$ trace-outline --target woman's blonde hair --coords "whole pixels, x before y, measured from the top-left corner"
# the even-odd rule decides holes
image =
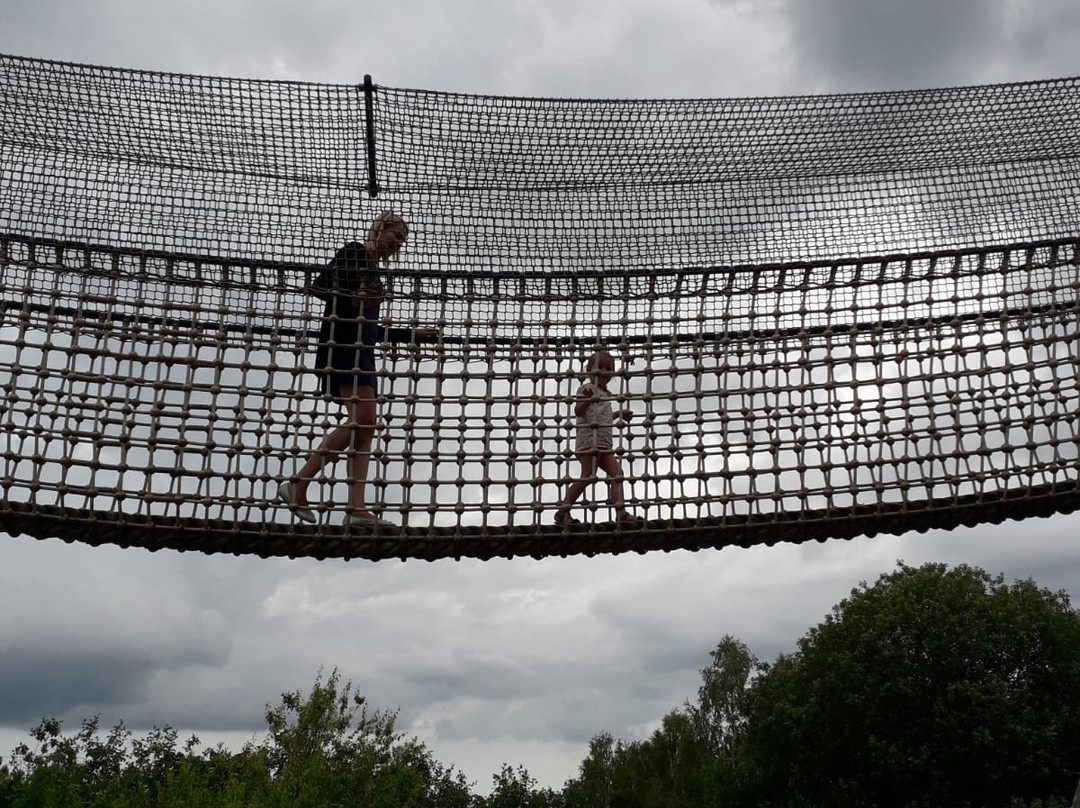
[[[400,225],[404,230],[406,238],[408,234],[408,226],[404,219],[399,215],[390,210],[386,210],[379,215],[372,223],[365,244],[365,248],[369,254],[374,254],[377,250],[377,243],[382,233],[387,226]],[[397,259],[396,253],[392,258]]]

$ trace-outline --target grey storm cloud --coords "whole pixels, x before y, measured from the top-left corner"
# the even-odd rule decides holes
[[[115,553],[112,548],[75,548],[56,542],[32,542],[16,539],[3,548],[0,581],[4,602],[0,624],[0,726],[21,725],[32,719],[67,716],[74,709],[80,719],[109,708],[135,707],[152,696],[152,683],[162,672],[223,665],[233,650],[233,634],[221,611],[203,601],[182,571],[185,564],[175,565],[171,577],[158,577],[137,554]]]
[[[148,697],[150,680],[160,670],[218,661],[219,655],[212,649],[193,647],[182,649],[165,659],[154,659],[136,648],[94,643],[92,647],[73,647],[55,641],[47,646],[13,647],[0,662],[0,725],[24,724],[46,717],[65,716],[78,708],[85,708],[93,713],[141,702]]]
[[[849,0],[820,0],[805,2],[789,2],[793,47],[810,69],[820,75],[825,85],[841,91],[929,87],[963,83],[971,74],[972,64],[997,51],[1004,37],[1008,3],[997,0]]]
[[[19,632],[13,637],[10,624],[0,631],[0,725],[17,725],[45,717],[66,716],[82,707],[92,713],[140,704],[150,696],[152,679],[163,671],[221,664],[228,656],[231,640],[222,628],[197,617],[187,629],[173,621],[146,621],[125,621],[128,626],[93,625],[94,621],[74,620],[65,628],[39,626],[37,630]]]

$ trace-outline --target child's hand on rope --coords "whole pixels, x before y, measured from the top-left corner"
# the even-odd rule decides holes
[[[618,416],[624,421],[629,421],[633,416],[633,412],[630,408],[626,408],[618,411]]]

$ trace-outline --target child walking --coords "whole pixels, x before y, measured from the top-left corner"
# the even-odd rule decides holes
[[[570,509],[585,490],[597,480],[597,470],[602,469],[608,477],[609,503],[615,508],[617,521],[623,525],[640,525],[643,520],[625,510],[620,469],[613,448],[613,422],[616,414],[623,421],[629,420],[633,414],[630,409],[620,409],[617,414],[613,412],[608,384],[614,373],[614,359],[607,351],[597,351],[589,360],[587,366],[589,381],[582,385],[577,394],[574,411],[576,418],[576,453],[581,465],[580,477],[570,485],[553,519],[557,525],[569,525],[581,523],[570,515]]]

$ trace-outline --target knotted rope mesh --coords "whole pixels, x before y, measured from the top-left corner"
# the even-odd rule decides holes
[[[535,556],[713,547],[892,533],[1071,511],[1080,503],[1080,231],[1080,79],[879,94],[716,100],[580,100],[492,97],[359,85],[327,85],[160,74],[0,56],[0,424],[0,528],[9,533],[153,548],[345,558]],[[369,222],[385,208],[401,213],[411,227],[380,315],[392,327],[437,326],[437,343],[378,346],[378,420],[369,477],[369,505],[395,526],[342,527],[348,464],[327,468],[310,490],[318,522],[302,525],[273,496],[345,412],[322,394],[311,369],[323,311],[310,283],[341,244],[363,238]],[[628,508],[647,519],[642,527],[613,522],[602,481],[579,504],[580,527],[554,526],[555,507],[576,474],[574,401],[589,356],[601,346],[617,360],[611,394],[635,416],[614,434]]]

